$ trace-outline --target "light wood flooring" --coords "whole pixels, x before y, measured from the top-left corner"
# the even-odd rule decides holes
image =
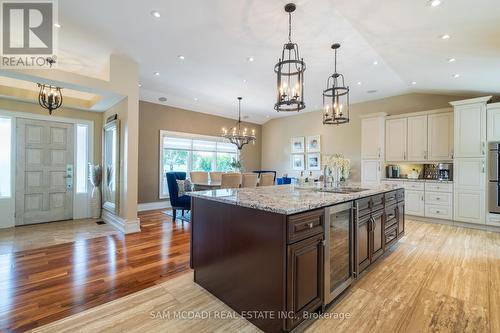
[[[408,221],[407,234],[393,250],[385,255],[326,312],[349,315],[349,319],[320,319],[300,328],[309,332],[500,332],[500,234],[436,224]],[[232,314],[231,309],[203,289],[192,282],[192,272],[136,293],[39,328],[35,332],[213,332],[257,332],[257,328],[240,317],[225,319],[215,318],[216,313]],[[212,316],[207,319],[168,319],[178,311],[191,311]]]

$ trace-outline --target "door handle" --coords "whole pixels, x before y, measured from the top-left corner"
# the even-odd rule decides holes
[[[482,155],[485,155],[485,143],[486,142],[482,141]]]
[[[485,162],[483,159],[482,164],[482,173],[485,173]]]

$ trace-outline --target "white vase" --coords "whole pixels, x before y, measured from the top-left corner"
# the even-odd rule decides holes
[[[95,186],[92,190],[90,200],[90,207],[91,217],[94,218],[100,218],[101,216],[101,192],[99,187]]]

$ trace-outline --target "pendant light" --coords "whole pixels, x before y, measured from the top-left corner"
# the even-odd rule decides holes
[[[274,107],[275,111],[299,111],[305,109],[304,96],[304,73],[306,66],[302,58],[300,58],[298,44],[291,42],[291,14],[296,10],[296,4],[290,3],[285,6],[285,11],[289,16],[289,27],[288,42],[284,44],[281,57],[275,66],[274,70],[277,75],[277,101]]]
[[[248,133],[247,128],[242,129],[241,118],[241,103],[242,97],[238,97],[239,108],[238,115],[238,122],[229,132],[226,128],[222,128],[222,137],[228,139],[231,143],[236,145],[239,151],[243,148],[243,146],[249,143],[255,143],[256,139],[255,133],[255,129],[251,129],[251,134]]]
[[[62,88],[58,87],[37,83],[38,87],[40,88],[39,93],[38,99],[40,106],[41,106],[49,111],[49,115],[51,115],[53,110],[55,110],[62,106],[63,99],[61,89]]]
[[[335,58],[334,73],[327,79],[327,87],[323,92],[323,105],[324,109],[323,120],[323,124],[333,124],[337,125],[347,123],[349,122],[349,87],[345,85],[343,74],[337,73],[337,51],[340,47],[340,44],[336,43],[330,47],[335,51]]]

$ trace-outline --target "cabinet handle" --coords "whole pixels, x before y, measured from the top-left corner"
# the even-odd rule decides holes
[[[482,155],[485,155],[485,143],[483,140],[482,145]]]
[[[380,173],[381,169],[381,164],[379,160],[378,165],[378,170]]]
[[[314,225],[313,224],[312,222],[308,223],[305,225],[310,229],[312,229]]]
[[[436,197],[436,200],[439,201],[440,199],[440,197]]]
[[[424,201],[424,196],[422,194],[421,198],[421,201]]]
[[[454,152],[455,151],[451,150],[450,155],[451,159],[455,158],[454,157]]]
[[[424,159],[427,160],[428,158],[428,152],[426,149],[424,152]]]
[[[378,151],[378,157],[380,160],[381,156],[381,149],[379,146]]]
[[[482,164],[482,173],[485,173],[485,162],[483,159]]]
[[[435,212],[438,214],[441,212],[438,210]]]
[[[406,152],[407,151],[403,152],[403,160],[406,160]]]

